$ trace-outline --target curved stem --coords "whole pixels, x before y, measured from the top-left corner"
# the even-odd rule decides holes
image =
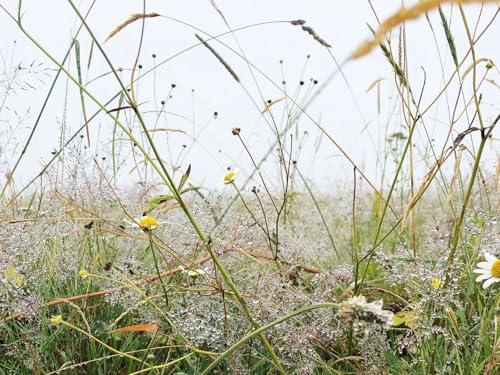
[[[271,328],[289,319],[306,312],[312,310],[322,308],[338,308],[341,304],[333,303],[321,303],[312,305],[296,310],[273,321],[257,329],[246,335],[224,352],[208,367],[200,375],[206,375],[216,368],[217,365],[219,364],[232,353],[244,344],[256,336],[261,334]]]

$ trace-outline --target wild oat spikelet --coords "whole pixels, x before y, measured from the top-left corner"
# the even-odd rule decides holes
[[[302,26],[302,30],[308,33],[319,43],[324,46],[331,49],[331,45],[318,35],[314,29],[312,27],[308,26],[304,26],[306,22],[307,21],[300,19],[296,19],[298,20],[294,20],[290,21],[291,25],[298,26]]]
[[[146,18],[151,18],[160,16],[161,15],[155,12],[151,12],[153,13],[148,13],[144,14],[140,13],[130,15],[128,19],[122,23],[117,26],[107,37],[104,42],[106,42],[110,39],[127,26],[132,23],[138,20]]]
[[[319,43],[324,46],[328,48],[331,48],[332,46],[319,36],[313,28],[309,26],[302,26],[302,30],[306,31],[307,32]]]
[[[240,81],[239,77],[229,64],[222,58],[214,48],[209,45],[207,41],[206,41],[197,34],[195,34],[195,37],[211,52],[226,69],[233,78],[239,83]]]

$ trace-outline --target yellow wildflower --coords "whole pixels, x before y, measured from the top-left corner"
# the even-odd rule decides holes
[[[148,231],[156,229],[158,225],[158,223],[156,219],[150,216],[142,216],[139,221],[139,223],[138,223],[140,228]]]
[[[432,277],[431,280],[431,285],[435,290],[436,288],[436,290],[440,288],[441,281],[440,279],[436,277]]]
[[[85,279],[86,278],[90,275],[89,274],[85,269],[81,269],[79,272],[79,275],[80,277]]]
[[[50,319],[51,323],[55,325],[58,325],[62,323],[63,321],[62,315],[58,314],[60,315],[53,315]]]
[[[232,183],[234,181],[236,174],[234,171],[229,171],[224,177],[224,183],[227,184]]]

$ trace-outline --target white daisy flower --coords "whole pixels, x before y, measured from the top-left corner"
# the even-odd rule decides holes
[[[475,273],[481,274],[476,278],[476,282],[480,282],[485,280],[483,285],[483,289],[487,288],[491,285],[495,283],[500,281],[500,260],[491,254],[485,252],[484,256],[486,260],[485,262],[480,262],[477,264],[477,268],[472,271]]]

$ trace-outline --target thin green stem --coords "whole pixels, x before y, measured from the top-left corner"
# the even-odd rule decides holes
[[[144,119],[136,104],[121,81],[109,58],[99,42],[73,2],[69,0],[68,1],[86,28],[89,34],[112,70],[122,88],[124,93],[133,109],[142,128],[149,144],[163,173],[158,173],[174,196],[188,219],[202,241],[205,245],[216,266],[242,306],[244,313],[255,328],[258,328],[258,326],[239,291],[239,290],[232,280],[229,274],[211,248],[210,242],[202,230],[184,201],[171,176],[163,162],[149,131],[148,130]],[[281,374],[285,374],[284,370],[280,362],[271,346],[263,334],[260,334],[259,337],[272,359],[276,367]],[[141,149],[144,154],[147,153]],[[116,120],[119,125],[120,123]]]
[[[310,305],[294,311],[275,320],[257,329],[246,335],[224,352],[208,367],[200,375],[207,375],[213,370],[226,358],[236,350],[244,344],[256,336],[261,334],[271,328],[287,320],[296,316],[304,313],[311,310],[322,308],[339,308],[340,304],[326,302],[328,303],[322,303]]]
[[[460,237],[462,226],[473,189],[478,171],[481,159],[485,144],[492,132],[495,126],[491,126],[486,131],[482,131],[481,137],[481,141],[475,159],[471,175],[464,199],[461,210],[460,214],[456,223],[450,251],[447,262],[448,266],[452,265],[454,261]],[[445,284],[447,284],[448,279],[447,277]]]
[[[468,38],[473,66],[473,77],[472,81],[473,85],[473,90],[474,102],[481,131],[481,140],[479,148],[475,157],[474,163],[471,175],[462,206],[460,214],[456,223],[450,251],[447,262],[448,266],[453,264],[457,249],[463,222],[475,182],[478,171],[481,158],[487,140],[491,134],[498,120],[498,117],[490,128],[485,129],[481,113],[480,102],[477,94],[476,79],[476,67],[474,41],[468,26],[467,20],[462,6],[459,5],[460,12]],[[447,277],[445,284],[449,281]]]
[[[165,300],[165,305],[168,310],[169,304],[169,302],[168,293],[160,271],[156,254],[154,243],[152,239],[151,233],[148,230],[149,245],[152,255],[159,282],[160,282],[164,294]]]

